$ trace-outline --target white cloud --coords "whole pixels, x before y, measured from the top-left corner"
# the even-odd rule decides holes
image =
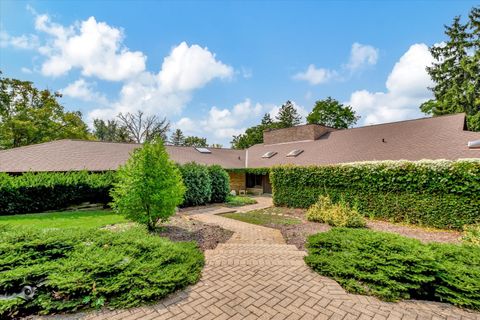
[[[96,93],[94,89],[95,83],[87,82],[82,78],[70,84],[65,88],[61,90],[61,93],[66,96],[86,101],[94,101],[105,106],[108,102],[105,96],[97,92]]]
[[[304,72],[300,72],[292,76],[294,80],[306,81],[312,85],[317,85],[329,82],[333,80],[340,80],[352,75],[351,74],[360,70],[365,66],[370,65],[376,65],[378,58],[378,49],[370,45],[365,45],[358,43],[353,43],[350,54],[349,60],[347,64],[342,66],[339,71],[325,68],[317,68],[314,64],[310,64]],[[350,74],[344,75],[348,70]]]
[[[93,17],[72,26],[65,27],[51,21],[47,15],[37,15],[35,25],[36,29],[51,36],[50,40],[38,50],[47,57],[41,68],[42,74],[49,76],[58,76],[63,75],[74,68],[79,68],[84,76],[94,76],[104,80],[117,81],[128,79],[144,71],[145,69],[146,56],[140,51],[131,51],[123,45],[124,36],[122,30],[111,26],[103,22],[99,22]]]
[[[21,69],[21,73],[22,72],[26,74],[32,74],[33,72],[32,70],[26,67],[22,67]]]
[[[360,90],[352,93],[350,99],[347,103],[362,116],[364,124],[372,124],[402,120],[422,116],[419,107],[421,103],[431,98],[431,94],[428,88],[432,83],[430,78],[425,69],[429,65],[433,62],[433,58],[428,50],[428,46],[424,44],[413,44],[394,66],[386,82],[386,92],[370,92],[366,90]]]
[[[37,36],[33,35],[29,35],[13,36],[9,35],[6,31],[0,31],[0,47],[4,48],[5,47],[12,47],[18,49],[33,49],[39,47],[39,40]]]
[[[315,85],[328,82],[330,80],[334,77],[335,77],[337,72],[322,68],[316,68],[314,64],[310,64],[307,69],[306,71],[295,74],[293,77],[296,80],[301,80],[309,82],[311,85]]]
[[[121,112],[133,112],[141,110],[148,114],[179,115],[183,108],[191,99],[194,91],[203,87],[209,82],[217,78],[224,79],[230,78],[233,74],[233,68],[215,59],[215,54],[197,45],[189,45],[183,42],[172,49],[171,53],[165,58],[160,71],[156,74],[145,71],[123,84],[119,98],[109,109],[96,109],[90,112],[89,118],[108,118]]]
[[[184,41],[181,44],[173,48],[169,56],[164,59],[161,70],[158,76],[162,88],[167,92],[188,91],[200,88],[215,78],[222,78],[220,79],[230,78],[233,74],[233,68],[224,64],[220,61],[216,60],[215,55],[208,50],[208,48],[203,48],[197,45],[188,46]]]
[[[376,65],[378,58],[378,50],[374,47],[369,45],[365,45],[358,43],[354,43],[351,49],[350,58],[346,68],[352,71],[358,70],[367,65]]]

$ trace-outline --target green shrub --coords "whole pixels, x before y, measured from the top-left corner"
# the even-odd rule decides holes
[[[327,232],[308,237],[308,256],[304,259],[308,265],[320,274],[334,278],[338,282],[348,291],[354,293],[373,295],[389,301],[412,298],[445,301],[460,306],[480,310],[480,248],[473,246],[437,244],[423,244],[419,241],[390,233],[376,232],[364,229],[335,228]]]
[[[226,199],[229,194],[230,190],[230,181],[228,173],[219,165],[213,165],[208,168],[211,181],[211,202],[216,203],[223,203]]]
[[[166,239],[151,235],[141,228],[134,228],[119,232],[94,229],[80,229],[76,228],[56,230],[4,229],[0,230],[0,292],[16,293],[25,285],[36,286],[34,297],[30,300],[17,299],[7,300],[0,299],[0,318],[13,318],[37,313],[44,314],[74,311],[105,306],[109,308],[124,308],[137,306],[157,300],[176,290],[197,282],[204,262],[202,253],[197,249],[194,243],[173,243]]]
[[[192,162],[179,166],[184,184],[186,188],[186,192],[184,196],[184,201],[182,205],[186,207],[191,206],[203,205],[209,203],[211,199],[212,192],[212,188],[210,176],[209,171],[207,166]]]
[[[320,196],[317,202],[308,209],[306,214],[307,220],[323,223],[326,223],[332,226],[341,227],[350,227],[354,228],[359,227],[365,227],[365,220],[358,212],[355,208],[352,208],[344,202],[340,202],[336,204],[333,204],[329,196]]]
[[[226,204],[233,207],[240,206],[248,205],[257,203],[258,202],[254,199],[250,197],[244,196],[236,196],[228,195],[226,200]]]
[[[0,215],[20,214],[25,213],[40,212],[48,210],[58,210],[84,202],[100,203],[107,204],[111,199],[109,196],[109,191],[115,179],[115,172],[95,173],[90,173],[83,171],[79,172],[53,173],[49,172],[43,173],[25,173],[21,175],[13,176],[4,173],[0,173]]]
[[[464,226],[464,229],[462,239],[464,242],[470,244],[480,246],[480,224],[473,224],[475,225],[470,225]]]
[[[162,140],[151,143],[147,142],[143,144],[142,148],[135,150],[124,166],[120,167],[117,173],[117,180],[111,193],[113,199],[112,206],[115,212],[124,215],[128,218],[139,223],[146,225],[149,230],[153,230],[158,221],[165,222],[171,216],[175,214],[176,207],[182,203],[185,190],[179,170],[174,163],[169,157]]]
[[[307,208],[315,203],[320,195],[328,195],[335,204],[343,199],[348,204],[356,207],[361,214],[396,221],[403,221],[441,228],[461,229],[464,224],[480,223],[480,164],[479,160],[468,160],[450,161],[442,160],[440,161],[420,161],[416,162],[400,161],[390,161],[322,166],[299,167],[293,166],[281,166],[272,168],[271,175],[274,205]]]

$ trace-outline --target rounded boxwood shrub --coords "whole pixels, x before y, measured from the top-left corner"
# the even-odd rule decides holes
[[[211,191],[212,189],[211,198],[211,202],[216,203],[221,203],[225,202],[230,191],[230,182],[228,173],[219,165],[213,165],[208,168],[210,176],[211,182]]]
[[[180,166],[180,169],[184,185],[185,185],[186,189],[182,206],[192,206],[203,205],[209,203],[211,199],[212,191],[210,174],[207,166],[192,162]]]
[[[137,306],[160,299],[175,291],[198,281],[204,262],[203,256],[194,243],[187,242],[175,243],[163,238],[149,234],[145,229],[138,227],[120,231],[75,228],[67,229],[54,229],[0,228],[0,293],[16,294],[28,285],[34,289],[33,298],[25,300],[21,298],[0,299],[0,319],[17,318],[34,314],[49,314],[104,307],[113,308],[125,308]]]

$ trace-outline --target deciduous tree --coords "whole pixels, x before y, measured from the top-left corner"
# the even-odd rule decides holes
[[[170,122],[165,118],[161,119],[155,115],[146,116],[142,111],[138,110],[135,114],[131,113],[119,113],[118,118],[121,125],[125,127],[131,140],[137,143],[141,143],[155,140],[159,138],[166,142],[167,134],[170,128]]]
[[[115,211],[136,222],[146,225],[149,230],[154,230],[157,223],[167,221],[175,212],[176,207],[182,203],[185,192],[185,187],[179,170],[174,162],[170,160],[162,140],[157,140],[153,142],[146,141],[142,148],[136,150],[131,157],[118,171],[118,182],[114,184],[111,194],[113,199],[112,206]]]
[[[313,109],[307,117],[307,123],[312,124],[318,124],[334,128],[343,129],[348,128],[352,126],[357,122],[360,117],[356,116],[356,112],[349,106],[346,106],[340,103],[336,100],[330,97],[326,99],[316,101],[315,105]]]
[[[87,125],[83,122],[80,111],[65,111],[63,106],[58,101],[62,94],[52,92],[47,89],[43,90],[37,89],[32,82],[0,77],[0,149],[4,149],[61,139],[69,138],[74,139],[89,139],[93,137],[89,134]]]

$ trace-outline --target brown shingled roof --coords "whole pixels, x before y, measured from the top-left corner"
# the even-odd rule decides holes
[[[238,150],[215,148],[209,148],[212,153],[201,153],[192,147],[165,146],[171,159],[180,164],[193,161],[207,165],[218,164],[225,168],[266,167],[282,164],[310,165],[315,164],[330,164],[363,161],[382,160],[406,160],[480,158],[480,148],[467,148],[468,141],[480,140],[480,133],[464,131],[465,114],[454,115],[397,122],[335,131],[326,133],[317,140],[289,142],[266,145],[261,143],[246,150]],[[51,171],[60,171],[83,170],[96,171],[115,170],[127,160],[134,149],[140,147],[140,144],[120,143],[74,140],[60,140],[51,142],[0,151],[0,172]],[[293,149],[304,150],[297,157],[286,157]],[[270,158],[261,158],[269,151],[278,153]]]
[[[127,160],[133,150],[141,146],[140,144],[74,140],[66,139],[0,151],[0,172],[20,172],[33,171],[37,172],[46,171],[76,171],[80,170],[97,171],[115,170]],[[244,156],[245,152],[241,150],[210,148],[211,153],[207,154],[201,153],[192,147],[165,146],[171,159],[180,164],[193,161],[206,165],[218,164],[225,168],[242,168],[245,162]]]
[[[267,167],[283,164],[307,165],[316,164],[328,164],[380,160],[405,160],[440,159],[480,158],[480,149],[469,149],[467,145],[468,141],[480,139],[480,132],[463,131],[465,114],[454,115],[403,121],[328,132],[317,140],[292,142],[272,145],[258,144],[248,149],[248,167]],[[294,149],[305,150],[298,157],[285,156]],[[274,156],[267,159],[261,156],[270,151],[278,153]]]

